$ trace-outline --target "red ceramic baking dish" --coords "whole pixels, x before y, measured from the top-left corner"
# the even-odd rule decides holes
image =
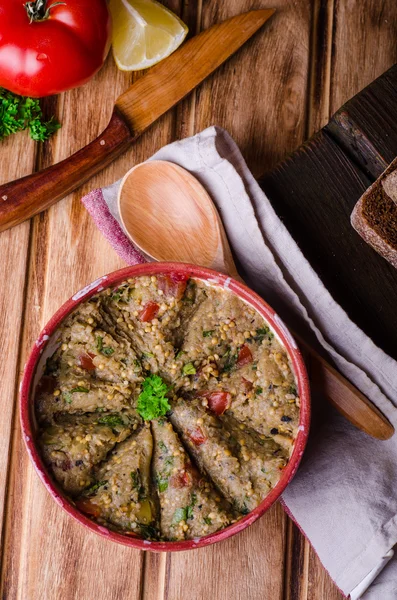
[[[20,396],[20,412],[22,432],[28,453],[39,476],[54,500],[70,515],[85,527],[108,539],[125,545],[143,550],[160,551],[180,551],[202,547],[225,539],[241,531],[250,525],[266,512],[276,501],[295,474],[304,451],[308,435],[310,419],[310,393],[307,372],[300,352],[295,341],[282,321],[271,307],[259,296],[243,284],[223,274],[197,266],[178,263],[146,263],[122,269],[99,278],[78,292],[57,311],[44,328],[34,345],[24,370]],[[92,521],[75,507],[72,501],[67,498],[48,472],[42,460],[35,441],[37,428],[34,410],[34,399],[36,387],[43,372],[46,359],[56,350],[56,332],[63,321],[79,304],[98,292],[110,287],[116,286],[124,280],[135,276],[164,274],[176,272],[206,281],[229,290],[254,308],[264,317],[285,347],[290,357],[297,383],[301,403],[299,428],[290,460],[283,472],[281,479],[256,509],[237,522],[213,534],[200,538],[178,542],[162,542],[150,541],[117,533]]]

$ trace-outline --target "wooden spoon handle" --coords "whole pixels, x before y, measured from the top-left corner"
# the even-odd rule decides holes
[[[318,390],[332,405],[356,427],[375,438],[382,440],[389,439],[394,433],[394,427],[372,402],[363,394],[348,380],[332,366],[320,355],[299,338],[296,336],[305,357],[308,368],[310,381],[313,388]]]
[[[125,151],[134,138],[129,128],[117,110],[115,108],[108,126],[99,137],[85,147],[68,158],[48,168],[33,174],[0,186],[0,232],[16,225],[46,209],[60,199],[77,188],[111,162],[120,154]]]

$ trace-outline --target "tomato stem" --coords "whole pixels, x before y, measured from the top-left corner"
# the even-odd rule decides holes
[[[50,17],[50,12],[52,8],[58,5],[66,5],[66,3],[61,1],[54,2],[54,3],[47,7],[47,0],[32,0],[24,4],[31,24],[33,21],[38,22],[46,20]]]

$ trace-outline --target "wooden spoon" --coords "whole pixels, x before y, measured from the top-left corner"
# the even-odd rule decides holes
[[[237,272],[228,241],[220,218],[211,198],[201,184],[189,172],[175,164],[164,161],[150,161],[135,166],[124,177],[120,187],[118,200],[121,219],[126,231],[134,244],[148,256],[156,260],[194,263],[231,275],[235,279],[242,281]],[[319,388],[323,394],[347,419],[360,429],[378,439],[388,439],[394,434],[394,428],[386,418],[362,393],[315,351],[294,334],[298,339],[305,357],[312,385]]]

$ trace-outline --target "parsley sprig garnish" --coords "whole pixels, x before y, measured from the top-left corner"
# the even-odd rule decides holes
[[[57,120],[53,117],[46,122],[38,99],[20,96],[6,90],[0,87],[0,140],[5,138],[14,133],[28,129],[32,139],[36,141],[45,141],[61,126]]]
[[[144,420],[153,420],[166,414],[171,408],[166,395],[168,391],[168,387],[163,381],[161,377],[157,375],[151,375],[144,380],[142,391],[138,397],[137,406],[137,411]]]

